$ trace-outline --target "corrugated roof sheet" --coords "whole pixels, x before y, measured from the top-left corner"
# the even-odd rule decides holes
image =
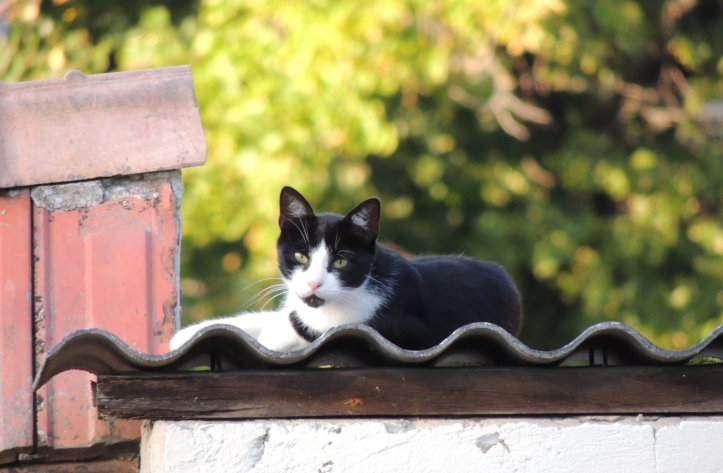
[[[315,367],[426,366],[556,366],[677,364],[702,360],[720,362],[723,357],[723,325],[718,327],[709,335],[694,346],[681,350],[666,350],[657,346],[630,327],[616,322],[607,322],[591,326],[568,344],[556,350],[543,351],[530,348],[504,330],[492,324],[476,323],[460,328],[435,347],[420,351],[404,350],[389,342],[368,326],[360,325],[339,327],[329,331],[305,349],[291,352],[270,351],[237,327],[221,324],[205,327],[178,350],[163,355],[151,355],[137,351],[109,332],[98,329],[83,329],[70,334],[50,351],[35,380],[35,388],[41,386],[58,373],[72,369],[78,369],[97,374],[107,374],[198,369],[269,369],[281,367],[311,368]]]

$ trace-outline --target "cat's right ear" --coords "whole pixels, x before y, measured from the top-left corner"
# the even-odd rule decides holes
[[[282,189],[280,197],[280,206],[279,227],[282,229],[289,223],[295,220],[306,220],[315,216],[311,207],[304,197],[298,191],[287,186]]]

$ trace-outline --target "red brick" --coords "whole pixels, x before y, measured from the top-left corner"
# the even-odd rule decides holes
[[[33,189],[34,254],[35,264],[36,360],[42,362],[46,351],[72,331],[87,327],[101,328],[110,331],[137,350],[147,353],[161,353],[167,351],[178,308],[177,261],[179,248],[178,201],[171,180],[155,179],[140,181],[127,178],[82,183],[46,186]],[[91,374],[74,371],[60,374],[37,392],[37,433],[39,445],[59,448],[89,446],[100,439],[115,441],[139,437],[139,423],[135,421],[98,420],[92,400]],[[180,172],[172,174],[176,184],[180,187]],[[102,201],[93,201],[93,195]]]
[[[0,452],[11,449],[17,452],[33,447],[33,395],[32,388],[33,366],[33,333],[31,259],[31,204],[29,190],[0,191],[0,394]]]

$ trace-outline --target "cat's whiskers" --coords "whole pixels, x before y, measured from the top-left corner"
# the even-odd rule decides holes
[[[287,286],[283,283],[278,283],[265,288],[255,295],[244,304],[244,308],[257,304],[261,299],[271,296],[264,304],[262,308],[266,307],[269,303],[278,297],[287,293]],[[277,278],[269,278],[272,279],[279,279]]]
[[[252,287],[265,282],[268,281],[281,281],[283,280],[279,277],[271,277],[267,278],[263,278],[253,282],[249,284],[241,289],[242,291],[246,291]]]
[[[269,287],[272,287],[280,285],[279,283],[272,285],[265,288],[255,294],[249,299],[244,303],[241,309],[245,309],[256,303],[263,295],[263,293],[269,289]],[[242,288],[240,292],[244,292],[257,285],[264,283],[268,281],[282,281],[282,279],[278,277],[271,277],[258,280]]]
[[[262,296],[269,293],[273,292],[278,289],[285,289],[286,286],[282,283],[278,283],[269,286],[265,288],[258,293],[254,297]]]
[[[335,292],[333,295],[333,299],[335,302],[339,301],[347,303],[352,301],[352,296],[348,293],[344,291],[340,290]]]
[[[261,308],[263,310],[265,310],[268,305],[280,297],[285,296],[287,295],[287,291],[286,288],[284,288],[272,296],[265,302]]]
[[[384,283],[381,281],[375,278],[370,274],[368,274],[367,277],[367,279],[376,283],[381,287],[386,287]]]

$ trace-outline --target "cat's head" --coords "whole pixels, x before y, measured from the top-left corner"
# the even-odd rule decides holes
[[[368,279],[375,256],[380,214],[380,201],[375,198],[368,199],[358,205],[345,216],[330,214],[315,215],[310,205],[300,193],[288,186],[281,190],[279,225],[281,231],[277,244],[277,255],[280,272],[290,291],[290,298],[294,295],[310,307],[319,307],[329,303],[343,303],[349,292],[362,286]]]

